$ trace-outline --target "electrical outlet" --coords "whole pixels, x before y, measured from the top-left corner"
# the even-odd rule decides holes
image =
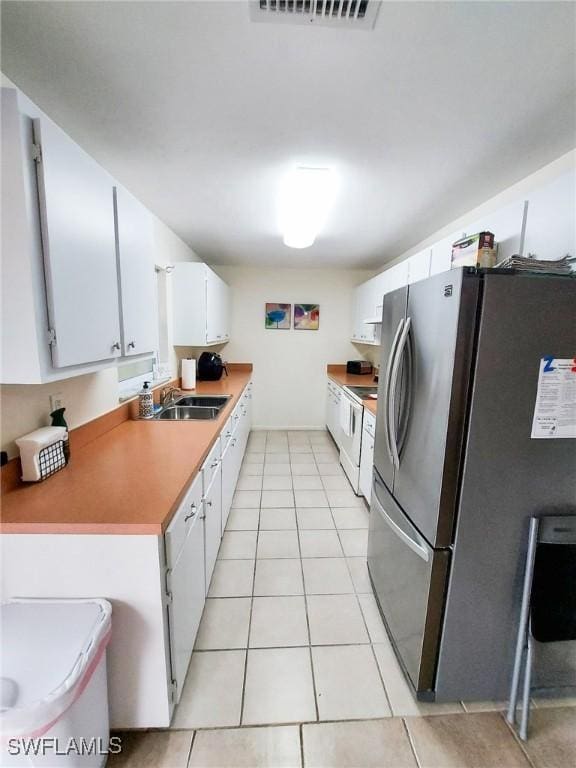
[[[61,408],[65,408],[66,406],[63,393],[59,392],[50,395],[50,406],[51,412]]]

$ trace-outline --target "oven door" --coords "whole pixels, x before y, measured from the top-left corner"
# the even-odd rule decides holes
[[[355,467],[360,467],[360,459],[362,427],[363,405],[354,400],[343,393],[341,399],[339,410],[340,426],[340,448],[346,455],[350,463]]]
[[[374,471],[368,549],[368,565],[374,591],[397,655],[415,691],[423,698],[431,698],[438,656],[441,624],[451,550],[434,550],[412,524],[390,494],[377,472]]]

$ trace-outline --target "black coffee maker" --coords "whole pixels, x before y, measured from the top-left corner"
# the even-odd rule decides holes
[[[215,381],[221,379],[224,371],[228,375],[225,363],[223,362],[221,357],[218,353],[210,352],[203,352],[198,359],[197,370],[197,374],[198,380],[209,381]]]

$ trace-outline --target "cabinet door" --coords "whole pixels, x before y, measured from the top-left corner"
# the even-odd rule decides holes
[[[116,242],[119,274],[122,339],[123,354],[127,356],[151,352],[157,348],[157,327],[156,282],[153,255],[153,240],[152,217],[148,210],[122,187],[116,187],[114,192],[116,223]]]
[[[218,282],[219,288],[219,321],[218,325],[219,329],[218,334],[219,338],[223,341],[229,339],[230,335],[229,323],[230,307],[230,295],[229,287],[220,277]]]
[[[352,299],[352,306],[351,310],[352,318],[351,338],[354,340],[359,340],[361,332],[359,319],[361,310],[360,307],[360,292],[361,286],[359,285],[354,288]]]
[[[209,587],[221,540],[222,526],[222,474],[220,465],[213,477],[210,485],[204,496],[203,505],[204,510],[205,550],[205,575],[206,595]]]
[[[408,283],[411,284],[426,278],[430,276],[431,249],[429,248],[415,254],[408,259]]]
[[[367,343],[373,341],[374,330],[373,326],[369,325],[364,322],[373,312],[370,288],[371,290],[370,280],[358,286],[356,290],[356,306],[355,333],[354,338],[363,343]]]
[[[206,269],[206,339],[207,343],[216,343],[221,336],[220,321],[220,306],[221,296],[218,276],[211,269]]]
[[[236,472],[235,438],[232,438],[228,444],[222,458],[221,467],[222,465],[222,490],[221,513],[221,523],[222,533],[224,532],[230,510],[236,482],[235,476]]]
[[[204,527],[200,513],[197,513],[189,531],[183,547],[173,568],[167,571],[167,591],[170,598],[168,605],[168,619],[170,639],[172,678],[176,685],[176,702],[180,697],[192,652],[205,601],[204,538]]]
[[[389,293],[408,284],[408,260],[404,260],[388,269],[386,273],[385,293]]]
[[[117,273],[113,203],[113,180],[98,164],[54,124],[44,119],[34,119],[35,142],[41,145],[41,161],[37,163],[38,183],[49,319],[50,327],[55,331],[56,343],[52,345],[52,359],[55,367],[72,366],[117,357],[121,354]]]
[[[361,457],[359,483],[360,492],[366,499],[369,505],[371,500],[372,478],[373,468],[374,440],[367,431],[363,430],[362,434]]]
[[[238,431],[231,440],[232,458],[232,483],[235,488],[241,467],[243,456],[243,452],[241,449],[241,445]]]
[[[181,262],[174,265],[174,269],[171,275],[173,321],[173,343],[178,346],[206,346],[206,301],[207,297],[206,276],[207,266],[201,263],[191,262]]]
[[[197,515],[201,512],[202,502],[202,488],[203,478],[199,473],[186,493],[180,505],[178,510],[173,517],[166,531],[164,537],[167,563],[168,568],[172,568],[177,559],[192,526],[195,522]]]
[[[463,235],[471,235],[483,231],[489,231],[493,233],[498,247],[497,260],[501,261],[515,254],[519,254],[522,247],[522,233],[524,222],[524,213],[525,205],[524,200],[518,200],[500,208],[466,225],[463,231]]]
[[[451,270],[451,260],[452,244],[462,236],[462,232],[454,232],[433,245],[431,251],[430,276]]]
[[[572,257],[576,255],[576,180],[573,170],[560,176],[552,182],[541,187],[529,194],[524,251],[524,256],[531,252],[541,259],[557,259],[569,253]]]
[[[228,324],[228,286],[218,275],[208,268],[206,270],[206,310],[207,314],[206,321],[206,325],[207,343],[220,343],[229,339]]]
[[[332,432],[333,424],[333,398],[332,385],[329,380],[327,384],[326,397],[326,426],[330,432]]]

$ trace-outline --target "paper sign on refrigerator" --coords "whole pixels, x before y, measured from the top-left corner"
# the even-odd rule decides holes
[[[549,356],[541,359],[539,373],[538,386],[531,433],[531,438],[576,438],[576,358],[568,359]]]

